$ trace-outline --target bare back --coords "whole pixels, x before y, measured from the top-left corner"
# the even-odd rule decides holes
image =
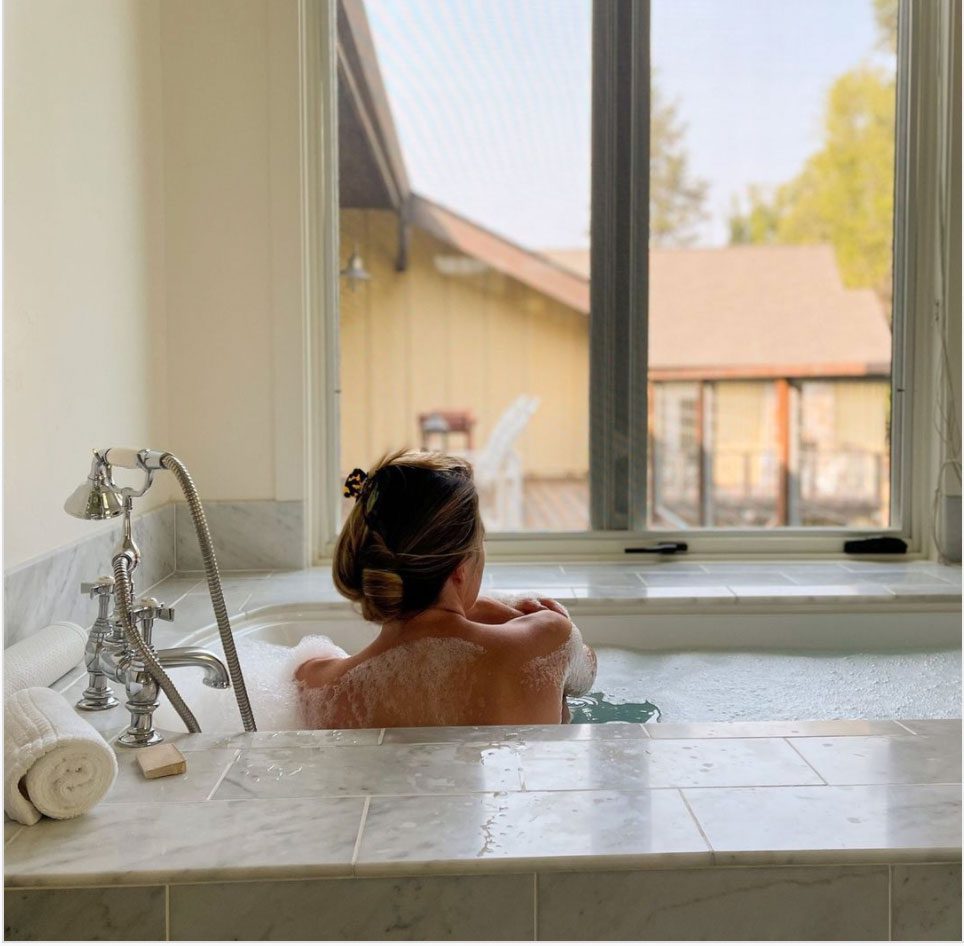
[[[500,624],[486,624],[444,611],[433,611],[410,621],[402,629],[386,626],[374,643],[353,657],[309,660],[297,670],[304,721],[309,728],[370,728],[416,726],[557,723],[565,721],[564,693],[572,665],[572,622],[558,614],[546,611],[515,617]]]

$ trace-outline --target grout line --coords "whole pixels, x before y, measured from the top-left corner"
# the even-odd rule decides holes
[[[205,799],[205,801],[211,801],[231,768],[239,759],[242,751],[241,749],[237,749],[233,759],[227,763],[223,771],[215,783],[210,792]]]
[[[676,789],[684,805],[692,818],[700,834],[707,846],[708,851],[712,854],[716,853],[701,823],[692,808],[689,800],[682,789]]]
[[[822,775],[802,754],[791,742],[791,738],[797,738],[795,737],[781,737],[783,742],[785,742],[814,774],[819,778],[823,785],[828,786],[830,785]]]
[[[371,795],[366,795],[365,799],[355,843],[350,863],[353,874],[355,868],[366,823],[371,799]]]
[[[533,873],[533,940],[537,941],[539,937],[538,934],[538,872]]]
[[[888,935],[887,937],[888,941],[893,941],[893,864],[887,864],[888,872]]]
[[[20,835],[23,830],[25,826],[21,824],[19,828],[7,839],[5,841],[5,846],[11,843]]]
[[[171,937],[170,918],[170,884],[165,884],[165,941],[170,941]]]

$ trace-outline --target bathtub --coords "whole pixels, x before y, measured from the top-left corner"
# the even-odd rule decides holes
[[[857,612],[780,609],[745,609],[738,613],[641,613],[597,603],[572,606],[571,613],[587,642],[598,650],[600,670],[592,698],[617,704],[653,706],[653,721],[689,722],[761,720],[959,718],[961,685],[959,617],[952,614],[863,610]],[[258,609],[232,624],[244,673],[256,678],[259,668],[246,666],[251,641],[290,648],[307,636],[325,635],[351,654],[370,643],[378,629],[343,606],[289,604]],[[237,729],[233,691],[207,691],[197,673],[188,668],[172,671],[172,677],[207,732]],[[186,642],[222,653],[214,626],[193,633]],[[165,699],[154,718],[159,729],[179,730],[184,727]],[[251,695],[257,717],[258,700],[272,695],[261,679]],[[909,622],[914,624],[914,648],[906,647]],[[633,721],[651,721],[647,716],[626,716]]]

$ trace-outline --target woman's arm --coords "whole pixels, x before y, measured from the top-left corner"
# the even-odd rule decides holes
[[[480,596],[466,615],[469,620],[485,624],[502,624],[520,616],[550,609],[568,618],[568,613],[564,606],[551,598],[538,598],[531,594]]]
[[[521,616],[524,612],[512,606],[509,602],[486,596],[480,596],[466,615],[468,620],[483,624],[493,625],[498,624],[504,624],[508,621]]]
[[[582,696],[589,692],[595,680],[597,669],[597,658],[594,650],[583,642],[580,630],[573,624],[567,647],[568,655],[568,670],[564,686],[564,694],[574,696]]]

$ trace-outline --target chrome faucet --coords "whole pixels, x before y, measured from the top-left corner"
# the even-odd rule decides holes
[[[114,591],[114,578],[103,576],[94,581],[82,584],[81,593],[98,599],[98,616],[91,628],[85,651],[85,662],[89,675],[89,685],[76,705],[80,710],[95,711],[109,708],[118,704],[106,680],[111,680],[124,685],[127,697],[126,706],[131,715],[130,726],[118,739],[119,744],[134,747],[150,746],[164,739],[154,728],[153,715],[158,706],[159,687],[156,679],[146,668],[142,659],[128,643],[116,611],[112,606]],[[203,649],[180,647],[156,650],[152,646],[153,625],[156,620],[173,621],[174,610],[151,598],[139,599],[130,610],[130,617],[137,625],[142,637],[162,667],[167,668],[194,666],[204,669],[203,684],[223,690],[231,686],[227,668],[216,655]]]
[[[198,491],[185,464],[167,451],[113,447],[94,451],[88,476],[64,503],[65,512],[83,520],[101,520],[124,516],[120,546],[110,559],[114,576],[83,584],[81,592],[100,599],[99,613],[86,648],[89,684],[78,705],[81,710],[100,710],[117,704],[106,680],[124,682],[133,723],[120,742],[126,745],[146,745],[161,740],[151,726],[158,693],[163,691],[190,732],[201,732],[198,721],[166,672],[166,666],[200,666],[205,670],[204,683],[216,687],[233,686],[245,731],[256,731],[255,718],[246,689],[223,594],[214,547]],[[157,653],[150,642],[154,620],[172,620],[174,611],[150,599],[136,601],[133,590],[133,575],[141,560],[132,529],[133,499],[145,495],[155,475],[164,469],[175,477],[187,502],[198,539],[214,614],[228,669],[212,654],[194,649],[177,648]],[[113,466],[140,471],[144,476],[141,488],[119,487],[113,479]]]

